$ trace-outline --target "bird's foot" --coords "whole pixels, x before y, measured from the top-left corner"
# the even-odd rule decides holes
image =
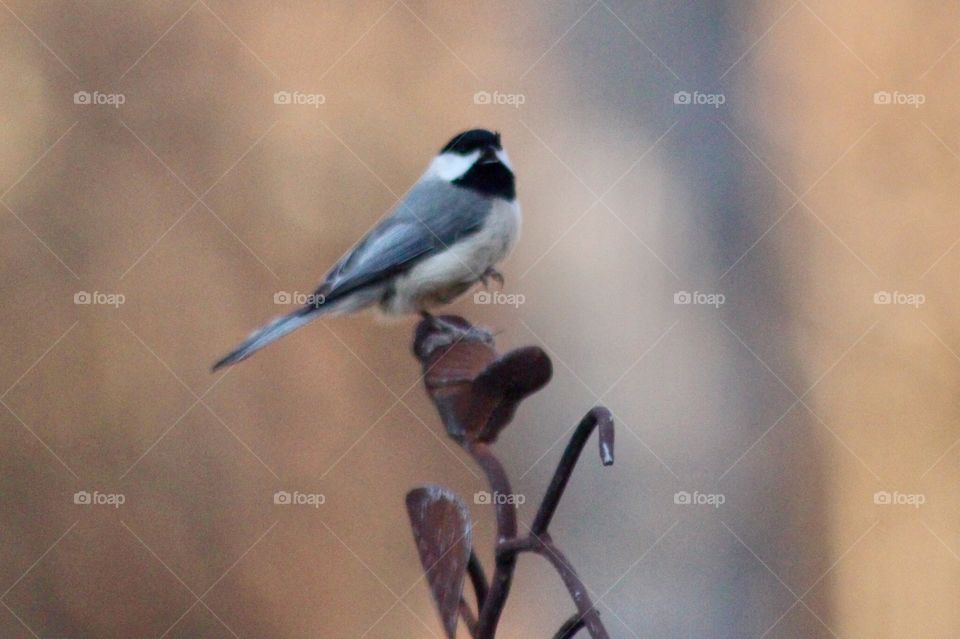
[[[421,310],[420,314],[423,319],[429,322],[434,329],[448,336],[454,341],[466,340],[471,341],[479,341],[487,343],[493,343],[493,336],[491,332],[485,329],[470,324],[461,318],[450,316],[436,316],[425,310]]]
[[[485,289],[489,289],[489,280],[492,280],[498,283],[501,289],[504,287],[504,278],[502,274],[493,267],[488,267],[480,277],[480,279]]]

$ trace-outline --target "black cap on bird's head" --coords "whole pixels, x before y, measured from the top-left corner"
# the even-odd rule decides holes
[[[502,149],[499,133],[490,131],[485,129],[473,129],[461,133],[451,139],[442,149],[440,153],[454,152],[464,156],[474,151],[478,150],[482,151],[489,147],[493,147],[497,149]]]
[[[441,150],[440,155],[453,154],[457,156],[469,156],[476,153],[476,158],[466,171],[452,180],[452,184],[490,196],[500,197],[511,201],[515,199],[515,179],[508,157],[502,147],[500,133],[482,129],[473,129],[461,133],[450,140]]]

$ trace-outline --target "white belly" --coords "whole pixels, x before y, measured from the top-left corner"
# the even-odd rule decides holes
[[[520,204],[497,199],[483,227],[478,231],[447,249],[422,261],[395,281],[394,294],[384,301],[382,308],[387,314],[412,313],[450,302],[477,282],[488,268],[493,267],[508,256],[519,236],[521,224]]]

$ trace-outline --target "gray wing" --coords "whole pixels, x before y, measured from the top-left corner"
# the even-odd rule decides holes
[[[483,224],[491,208],[489,198],[439,179],[426,179],[417,182],[389,216],[382,221],[333,267],[318,291],[324,294],[328,301],[361,287],[377,283],[407,270],[426,257],[441,252],[459,240],[477,231]]]

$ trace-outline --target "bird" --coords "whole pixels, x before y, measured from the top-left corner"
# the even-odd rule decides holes
[[[332,267],[306,305],[255,330],[246,340],[212,366],[212,371],[238,363],[282,337],[323,316],[349,314],[373,307],[386,316],[416,314],[433,319],[430,309],[451,303],[479,282],[486,286],[491,279],[503,286],[503,276],[495,267],[510,254],[520,235],[522,216],[517,198],[513,168],[501,141],[500,133],[478,128],[461,132],[448,141],[394,208]]]

